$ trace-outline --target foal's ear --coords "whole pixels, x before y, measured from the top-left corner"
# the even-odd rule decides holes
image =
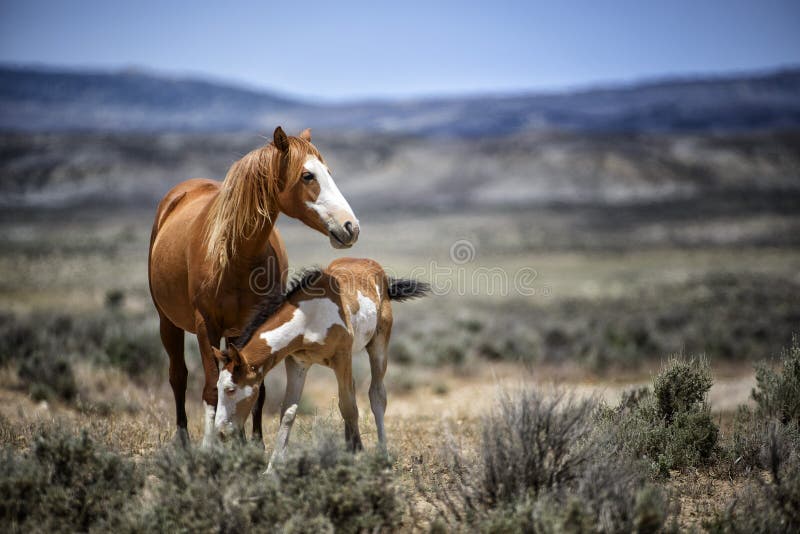
[[[304,129],[298,136],[308,142],[311,142],[311,129],[309,128]]]
[[[232,344],[226,349],[228,360],[234,363],[234,366],[238,366],[242,364],[242,359],[241,355],[239,351],[235,345]]]
[[[273,141],[275,145],[280,151],[284,152],[289,149],[289,141],[287,136],[283,130],[279,125],[275,130],[273,136]]]
[[[228,359],[226,353],[215,347],[212,347],[212,350],[215,357],[217,361],[224,365],[226,364]]]

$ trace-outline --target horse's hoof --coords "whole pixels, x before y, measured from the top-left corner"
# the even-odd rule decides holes
[[[262,437],[260,436],[254,436],[249,440],[250,445],[262,451],[266,450],[265,449],[265,445]]]
[[[176,447],[183,448],[188,448],[190,443],[190,439],[188,431],[186,428],[178,428],[175,435],[173,439],[173,443]]]

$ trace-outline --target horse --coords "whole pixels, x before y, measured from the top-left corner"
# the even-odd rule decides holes
[[[283,454],[303,387],[305,374],[312,364],[322,364],[334,370],[338,385],[339,409],[344,420],[345,438],[348,447],[354,451],[362,449],[352,367],[353,354],[366,349],[369,356],[371,375],[369,398],[376,425],[379,444],[385,448],[386,440],[384,421],[387,398],[383,381],[388,365],[387,349],[392,329],[392,301],[403,301],[424,296],[431,290],[429,284],[415,280],[390,278],[378,263],[369,259],[342,258],[335,260],[324,270],[316,269],[307,270],[293,280],[284,295],[266,297],[236,342],[222,351],[214,349],[215,355],[222,365],[218,383],[218,401],[215,422],[216,428],[223,437],[239,433],[256,397],[256,392],[266,373],[287,356],[287,370],[302,378],[288,384],[281,410],[282,427],[273,453],[272,461]]]
[[[215,438],[214,425],[219,371],[213,350],[219,348],[223,337],[230,343],[240,334],[250,313],[266,292],[281,293],[286,283],[288,264],[285,246],[275,226],[279,213],[283,213],[326,235],[334,248],[348,248],[358,240],[359,222],[336,185],[321,154],[311,142],[310,129],[297,136],[287,136],[280,126],[275,129],[272,142],[251,151],[231,166],[222,182],[197,178],[182,182],[169,191],[159,203],[151,235],[148,266],[150,292],[160,319],[160,336],[169,358],[169,381],[174,395],[177,427],[176,440],[185,445],[189,440],[185,402],[188,371],[184,359],[184,332],[195,333],[199,345],[205,377],[202,397],[205,409],[203,446],[209,446]],[[262,384],[257,405],[253,409],[253,439],[261,443],[261,412],[265,396]]]

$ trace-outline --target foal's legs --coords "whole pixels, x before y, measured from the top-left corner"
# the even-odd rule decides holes
[[[371,408],[375,419],[379,445],[385,449],[386,443],[384,424],[384,418],[387,402],[386,390],[383,381],[387,368],[388,361],[387,354],[387,350],[388,340],[386,334],[378,333],[373,338],[367,346],[367,351],[369,356],[371,375],[371,382],[369,390],[369,396]]]
[[[362,450],[363,446],[361,441],[358,423],[358,409],[356,401],[355,388],[355,384],[352,372],[352,354],[348,350],[347,352],[338,352],[334,358],[333,368],[338,382],[339,404],[339,408],[345,423],[345,437],[348,447],[353,451]]]
[[[185,408],[185,397],[188,373],[184,357],[184,331],[176,326],[165,316],[160,313],[160,335],[162,343],[169,356],[169,382],[172,388],[175,402],[177,430],[175,438],[176,442],[184,446],[188,444],[189,438],[187,427],[187,418]]]
[[[282,418],[286,411],[292,404],[298,404],[303,391],[307,372],[310,366],[304,363],[299,362],[291,355],[285,358],[285,366],[287,382],[285,395],[281,405],[281,416]]]
[[[277,435],[275,445],[269,463],[268,470],[269,472],[275,461],[282,457],[288,444],[289,437],[294,420],[294,416],[296,412],[296,407],[292,412],[288,418],[284,417],[289,409],[294,405],[298,404],[304,387],[307,371],[309,366],[296,360],[290,355],[284,359],[285,364],[287,383],[285,395],[281,405],[281,419],[279,431]]]

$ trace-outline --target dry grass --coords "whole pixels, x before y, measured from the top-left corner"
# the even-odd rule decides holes
[[[545,393],[566,390],[582,398],[603,398],[614,403],[626,386],[620,383],[604,383],[562,369],[553,375],[561,380],[556,388],[551,376],[533,376],[508,363],[470,376],[458,376],[443,370],[433,370],[428,377],[429,384],[446,384],[446,392],[437,394],[430,385],[416,387],[411,391],[390,391],[387,415],[387,431],[394,460],[393,470],[408,502],[404,523],[408,530],[425,529],[437,514],[420,487],[447,476],[448,465],[442,458],[443,436],[449,433],[466,454],[474,452],[480,441],[481,417],[492,407],[500,390],[527,385]],[[43,428],[58,426],[86,429],[100,443],[138,461],[147,461],[170,443],[174,432],[172,396],[165,379],[149,385],[136,385],[118,371],[87,366],[77,367],[76,375],[82,385],[78,407],[52,402],[35,402],[18,387],[11,371],[3,371],[0,386],[0,411],[3,442],[19,449],[28,448],[34,435]],[[698,526],[700,521],[719,509],[741,485],[738,481],[731,484],[721,473],[692,471],[673,473],[666,486],[680,505],[679,521],[682,528]],[[320,369],[310,377],[305,395],[307,411],[298,417],[291,440],[297,444],[312,441],[313,430],[320,421],[332,422],[338,429],[341,422],[336,406],[335,381],[327,369]],[[359,386],[360,421],[365,447],[373,450],[377,445],[365,387],[362,382]],[[190,435],[198,443],[202,435],[202,412],[197,387],[187,403]],[[749,391],[730,384],[752,380],[751,376],[719,380],[714,386],[724,392],[737,391],[736,398],[727,398],[729,402],[746,402]],[[265,419],[265,438],[268,453],[277,427],[275,415]],[[401,368],[390,368],[389,374],[404,372]],[[280,379],[273,377],[273,386],[280,388]],[[193,382],[200,382],[195,372]]]

